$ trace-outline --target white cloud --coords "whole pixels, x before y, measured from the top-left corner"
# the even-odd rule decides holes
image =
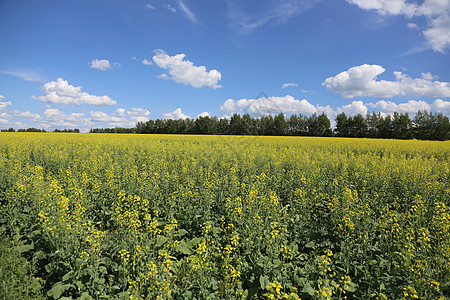
[[[73,112],[69,114],[55,108],[47,107],[42,114],[42,115],[28,111],[13,110],[9,113],[0,112],[0,123],[4,126],[14,126],[18,128],[32,127],[41,128],[48,130],[68,128],[78,128],[82,132],[88,132],[89,128],[120,127],[134,127],[137,122],[146,122],[150,113],[148,110],[141,108],[133,108],[129,109],[119,108],[109,114],[102,111],[89,111],[88,115],[81,112]],[[28,119],[27,125],[21,122],[17,118],[24,118]],[[13,125],[10,121],[16,118]]]
[[[33,121],[40,119],[40,115],[38,114],[34,114],[29,111],[27,111],[23,112],[18,110],[14,110],[10,112],[17,117],[28,118],[32,120]]]
[[[150,114],[151,113],[147,110],[142,108],[133,108],[127,111],[126,110],[126,115],[129,116],[132,121],[136,123],[139,122],[144,122],[148,121],[148,117]]]
[[[429,45],[431,45],[432,49],[438,52],[444,53],[444,49],[450,46],[450,18],[447,14],[439,17],[432,20],[430,28],[427,29],[423,32],[427,41]]]
[[[20,129],[21,128],[27,128],[34,127],[26,123],[20,122],[14,122],[14,128]]]
[[[374,103],[367,103],[367,106],[377,109],[385,113],[390,114],[394,112],[403,113],[414,114],[418,112],[419,110],[434,111],[438,113],[441,113],[447,116],[450,116],[450,101],[446,101],[441,99],[436,99],[431,104],[426,102],[422,100],[410,100],[407,102],[401,103],[397,103],[390,101],[381,100]]]
[[[12,102],[8,101],[9,102],[0,102],[0,110],[1,110],[7,107],[8,106],[12,106]],[[2,99],[1,97],[0,100]]]
[[[248,35],[257,29],[268,25],[280,23],[285,23],[293,17],[308,10],[322,0],[305,0],[301,1],[295,0],[281,0],[279,1],[271,1],[269,7],[263,7],[263,2],[258,2],[258,9],[254,9],[250,12],[246,12],[241,1],[227,1],[228,7],[228,16],[231,22],[231,27],[243,35]]]
[[[408,23],[407,26],[408,29],[418,29],[419,28],[417,24],[413,23]]]
[[[5,124],[3,125],[9,124],[9,123],[12,118],[12,116],[5,112],[0,112],[0,124]]]
[[[76,87],[72,85],[68,85],[68,81],[58,77],[57,81],[53,81],[45,83],[42,89],[45,95],[36,97],[37,96],[32,96],[32,99],[36,99],[43,102],[56,104],[73,105],[79,105],[83,104],[104,106],[107,105],[115,105],[116,101],[105,95],[103,96],[99,96],[91,95],[85,92],[81,92],[82,88],[81,86]]]
[[[207,71],[205,66],[194,66],[192,62],[184,59],[186,54],[178,54],[170,57],[164,50],[156,50],[153,59],[157,66],[164,69],[167,69],[171,79],[178,83],[182,83],[188,85],[199,88],[206,86],[216,89],[221,87],[218,83],[221,78],[221,73],[215,69]],[[167,74],[159,76],[165,76],[159,78],[168,78]]]
[[[146,59],[143,59],[142,62],[144,65],[152,65],[153,63],[153,62]]]
[[[364,116],[367,114],[368,110],[368,109],[364,104],[362,101],[353,101],[351,104],[345,105],[341,107],[337,108],[337,113],[339,113],[344,112],[346,115],[351,116],[360,114]]]
[[[445,48],[450,47],[450,1],[446,0],[424,0],[422,4],[410,3],[405,0],[347,0],[347,2],[354,4],[365,10],[374,10],[381,15],[403,15],[408,18],[419,17],[425,17],[428,22],[426,27],[423,32],[428,44],[434,51],[444,53]],[[406,26],[413,29],[418,27],[416,24],[410,23]]]
[[[409,95],[429,97],[450,97],[450,83],[446,82],[432,81],[434,77],[429,73],[422,73],[422,78],[412,78],[400,72],[394,72],[396,81],[376,80],[378,75],[384,73],[385,69],[378,65],[372,65],[364,64],[364,65],[353,67],[346,71],[342,72],[335,76],[327,78],[322,84],[334,92],[339,92],[343,97],[350,98],[357,96],[380,97],[387,98],[391,98],[395,96],[404,96]]]
[[[58,109],[52,108],[47,108],[44,112],[42,118],[39,114],[35,114],[35,118],[29,121],[34,121],[34,124],[32,126],[39,128],[49,129],[51,128],[53,129],[72,128],[89,127],[91,124],[88,119],[84,118],[85,114],[83,113],[72,113],[68,115],[62,111]]]
[[[91,122],[96,123],[103,123],[110,127],[131,127],[135,126],[137,122],[144,122],[148,121],[148,117],[151,113],[147,110],[142,108],[132,108],[129,110],[122,108],[117,108],[112,114],[108,114],[102,111],[90,111],[89,114]]]
[[[441,99],[436,99],[431,105],[432,109],[439,113],[442,113],[447,116],[450,116],[450,101],[445,101]]]
[[[23,80],[27,81],[36,82],[40,82],[41,80],[35,71],[29,70],[8,70],[6,71],[1,71],[0,73],[20,78]]]
[[[170,79],[168,75],[164,73],[162,74],[156,76],[156,77],[164,80],[169,80]]]
[[[272,115],[276,115],[280,113],[287,114],[312,114],[317,112],[317,108],[306,100],[298,100],[289,95],[282,97],[264,97],[256,99],[242,99],[238,100],[228,99],[221,108],[225,115],[225,117],[231,117],[234,113],[243,114],[247,113],[255,117]]]
[[[89,63],[90,67],[99,70],[104,71],[110,69],[114,66],[115,67],[119,67],[121,63],[117,63],[115,62],[111,64],[108,60],[104,59],[98,60],[100,59],[94,59],[90,62]]]
[[[155,7],[154,6],[150,4],[146,4],[145,7],[152,10],[155,10]]]
[[[296,83],[284,83],[281,88],[284,89],[288,87],[298,87],[298,84]]]
[[[195,16],[185,4],[182,0],[179,0],[178,3],[181,9],[186,15],[190,21],[194,23],[198,23],[198,21],[196,17]]]
[[[166,4],[165,7],[169,10],[174,13],[176,12],[176,9],[170,5],[168,4]]]
[[[350,3],[355,4],[361,8],[367,10],[376,10],[379,14],[384,15],[396,15],[403,14],[412,17],[416,12],[418,8],[416,4],[406,3],[405,0],[346,0]]]
[[[448,14],[450,10],[450,2],[447,0],[424,0],[422,4],[422,5],[419,6],[417,10],[417,14],[420,14],[426,16],[435,16],[444,14]]]
[[[360,66],[350,68],[348,71],[344,71],[333,77],[326,78],[324,83],[321,84],[324,85],[329,89],[335,92],[340,92],[343,97],[350,98],[358,96],[391,97],[400,93],[395,83],[383,80],[379,81],[375,80],[377,76],[385,71],[385,69],[378,65],[371,65],[365,64]]]
[[[430,106],[427,102],[423,101],[410,100],[405,103],[401,103],[397,104],[391,101],[381,100],[375,103],[368,103],[367,105],[373,108],[376,108],[384,112],[389,113],[397,112],[400,113],[405,113],[414,114],[420,110],[430,110]]]
[[[199,114],[198,114],[196,118],[203,117],[208,117],[211,115],[207,112],[203,112]]]
[[[176,119],[174,120],[182,119],[186,119],[191,117],[185,115],[182,111],[180,107],[172,112],[167,113],[163,113],[162,116],[163,119]]]

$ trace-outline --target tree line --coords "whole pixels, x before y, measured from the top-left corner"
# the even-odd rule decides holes
[[[324,114],[307,116],[296,113],[286,118],[282,113],[275,116],[265,116],[258,118],[253,118],[248,114],[234,114],[230,119],[207,116],[201,116],[195,119],[158,119],[145,122],[138,122],[134,128],[103,128],[91,129],[90,133],[127,133],[150,134],[194,134],[217,135],[253,135],[276,136],[328,136],[370,138],[418,139],[427,140],[450,140],[450,125],[449,118],[440,113],[435,113],[428,111],[419,111],[412,120],[407,113],[395,113],[384,116],[380,113],[369,113],[365,116],[360,114],[353,116],[348,116],[344,113],[339,113],[336,117],[334,130],[331,129],[331,120]]]
[[[26,129],[18,129],[17,132],[46,132],[46,130],[44,129],[32,128],[28,128]],[[75,133],[79,133],[80,131],[81,130],[74,128],[76,129],[65,129],[59,130],[61,129],[56,129],[52,132],[56,132]],[[13,128],[10,128],[6,129],[2,129],[1,132],[15,132],[17,131]]]

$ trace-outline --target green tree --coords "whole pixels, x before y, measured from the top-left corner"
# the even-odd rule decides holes
[[[345,113],[343,112],[337,115],[335,119],[336,123],[336,127],[334,130],[337,136],[345,137],[349,136],[349,128],[348,119]]]
[[[280,113],[274,117],[274,134],[279,136],[284,135],[286,134],[287,124],[285,119],[284,114]]]

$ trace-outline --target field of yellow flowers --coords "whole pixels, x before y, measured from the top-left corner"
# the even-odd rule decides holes
[[[333,299],[449,299],[450,289],[450,142],[292,137],[267,137],[32,133],[0,133],[0,140],[0,298],[8,299]]]

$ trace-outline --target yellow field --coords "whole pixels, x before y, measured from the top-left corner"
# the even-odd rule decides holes
[[[38,298],[54,298],[181,299],[342,299],[347,298],[372,299],[447,299],[450,295],[450,142],[291,137],[264,137],[29,133],[0,133],[0,198],[2,205],[0,219],[2,240],[9,253],[20,253],[27,272],[15,281],[5,280],[11,267],[6,259],[0,265],[1,296],[15,295]]]

